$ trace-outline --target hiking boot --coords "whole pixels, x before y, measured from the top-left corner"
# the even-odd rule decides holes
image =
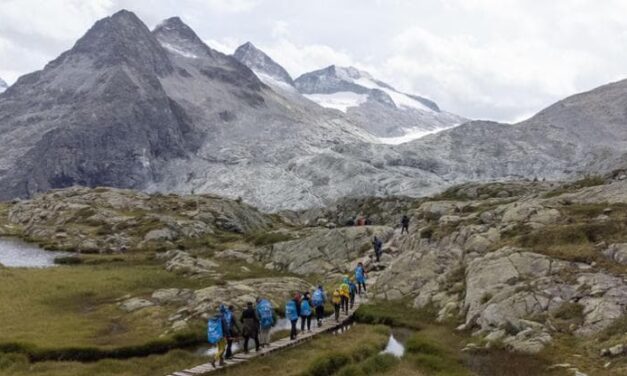
[[[211,362],[212,367],[215,368],[216,368],[216,363],[214,358]]]
[[[225,364],[226,364],[224,360],[220,360],[219,365],[219,366],[223,367],[221,366],[225,366]]]

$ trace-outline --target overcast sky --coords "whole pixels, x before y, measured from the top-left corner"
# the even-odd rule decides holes
[[[294,76],[332,64],[358,66],[399,89],[434,99],[444,109],[470,118],[509,121],[521,120],[563,97],[627,77],[627,1],[620,0],[352,0],[27,0],[0,0],[0,76],[11,84],[21,75],[38,69],[67,49],[97,20],[123,8],[135,11],[151,29],[163,18],[178,15],[187,23],[212,47],[227,53],[245,41],[251,41],[281,64]]]

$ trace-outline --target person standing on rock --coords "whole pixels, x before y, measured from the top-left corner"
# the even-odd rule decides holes
[[[348,277],[344,277],[342,284],[341,284],[339,289],[341,296],[341,308],[347,316],[349,308],[350,290],[350,282]]]
[[[402,229],[401,231],[401,235],[404,233],[408,233],[410,219],[409,218],[407,215],[404,215],[401,220]]]
[[[335,319],[336,322],[339,322],[340,311],[341,307],[341,303],[342,299],[340,289],[339,291],[339,288],[334,290],[332,297],[332,302],[334,307]]]
[[[259,317],[260,323],[260,327],[259,340],[262,347],[270,346],[270,332],[272,327],[276,325],[277,320],[277,316],[269,300],[257,298],[256,310]]]
[[[373,245],[376,258],[376,262],[379,262],[382,251],[383,243],[377,236],[375,236],[372,243]]]
[[[286,303],[285,310],[286,318],[290,321],[291,325],[290,339],[293,340],[297,338],[297,325],[300,314],[300,294],[296,293],[293,299],[291,299]]]
[[[234,306],[230,305],[227,309],[225,305],[221,305],[220,310],[225,318],[226,326],[225,336],[227,343],[225,358],[230,360],[233,356],[232,349],[233,340],[237,336],[239,332],[239,328],[234,314]]]
[[[310,299],[309,292],[305,292],[304,296],[300,303],[301,330],[301,332],[305,332],[305,326],[307,327],[307,331],[310,332],[311,330],[312,308],[312,304]]]
[[[248,346],[250,338],[254,339],[255,343],[256,351],[259,351],[260,347],[259,340],[259,318],[256,311],[253,307],[253,303],[248,301],[247,307],[242,313],[240,321],[243,325],[242,332],[244,339],[244,352],[248,354]]]
[[[367,278],[365,270],[362,262],[359,262],[355,270],[355,277],[357,284],[358,289],[358,293],[361,298],[362,292],[362,287],[365,294],[367,292],[366,283],[366,278]]]
[[[317,323],[318,327],[321,327],[324,316],[324,305],[326,301],[326,297],[324,291],[323,286],[319,285],[317,289],[313,293],[312,299],[312,303],[315,308]]]

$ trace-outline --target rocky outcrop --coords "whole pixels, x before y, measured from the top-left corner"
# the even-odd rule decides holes
[[[393,228],[381,226],[354,226],[332,229],[313,229],[310,234],[299,239],[277,243],[257,251],[257,257],[268,269],[292,272],[305,275],[310,274],[318,274],[341,273],[352,270],[351,265],[357,259],[372,252],[372,243],[374,235],[380,237],[384,242],[390,239],[393,233]]]
[[[94,189],[75,187],[42,194],[30,200],[20,201],[10,207],[8,219],[11,224],[20,226],[24,237],[52,248],[84,252],[124,252],[132,249],[153,247],[174,248],[177,241],[202,238],[217,232],[254,233],[268,230],[272,224],[270,217],[245,204],[239,202],[206,195],[190,196],[163,195],[157,194],[150,195],[128,190],[101,188]]]

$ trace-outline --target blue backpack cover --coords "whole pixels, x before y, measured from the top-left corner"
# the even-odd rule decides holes
[[[233,313],[229,310],[228,309],[223,312],[223,316],[225,321],[227,330],[230,330],[231,328],[232,323],[233,319]]]
[[[357,267],[355,271],[355,275],[357,282],[361,283],[365,282],[364,273],[364,271],[362,267]]]
[[[303,300],[301,303],[301,316],[302,316],[306,317],[311,316],[312,312],[311,306],[308,300]]]
[[[267,300],[264,299],[259,302],[257,306],[257,312],[259,316],[260,320],[260,326],[264,329],[270,328],[274,324],[273,309],[271,303]]]
[[[294,300],[289,300],[291,301],[288,301],[285,307],[286,318],[291,321],[297,320],[298,318],[298,313],[296,303]]]
[[[312,298],[312,302],[314,306],[315,307],[322,306],[324,303],[324,295],[322,291],[323,290],[318,289],[314,291]]]
[[[217,344],[224,336],[222,324],[222,316],[214,316],[213,318],[209,319],[207,332],[208,338],[208,342],[212,344]]]

